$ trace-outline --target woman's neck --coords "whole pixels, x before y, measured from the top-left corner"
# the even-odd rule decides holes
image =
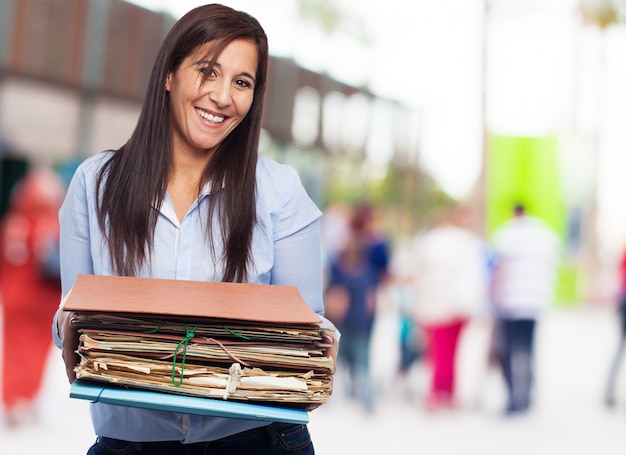
[[[202,155],[196,155],[189,153],[174,153],[172,162],[172,166],[168,180],[167,190],[178,218],[181,222],[191,206],[198,197],[202,175],[210,157],[208,154]]]

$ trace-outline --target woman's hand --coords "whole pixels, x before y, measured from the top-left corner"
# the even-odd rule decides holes
[[[334,331],[323,329],[321,331],[323,339],[323,345],[326,349],[326,356],[331,357],[333,361],[333,368],[332,372],[334,376],[336,366],[338,350],[338,346],[337,333]]]
[[[78,347],[79,339],[79,335],[76,329],[71,325],[71,321],[74,314],[73,312],[63,311],[59,311],[57,319],[57,325],[62,344],[62,357],[64,361],[67,375],[70,384],[74,382],[76,378],[76,374],[74,369],[81,359],[76,352]]]
[[[331,357],[333,361],[333,368],[330,375],[331,385],[329,392],[329,397],[332,393],[332,383],[334,375],[336,369],[337,357],[339,345],[337,338],[337,332],[332,330],[323,329],[321,330],[323,341],[318,345],[325,349],[326,356]],[[321,405],[321,403],[307,405],[305,409],[310,412],[315,409]]]

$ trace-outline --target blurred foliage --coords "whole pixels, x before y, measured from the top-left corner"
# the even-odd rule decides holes
[[[585,23],[597,26],[603,30],[617,23],[621,23],[626,22],[626,0],[580,0],[579,7],[584,24]]]
[[[327,36],[331,36],[340,32],[345,33],[361,44],[367,46],[372,45],[373,39],[363,20],[355,15],[356,11],[352,10],[346,12],[339,8],[339,2],[331,0],[298,0],[297,5],[299,18],[302,23],[309,23],[315,26],[319,26]]]
[[[298,3],[298,11],[300,18],[303,22],[310,22],[315,25],[319,25],[326,35],[331,35],[337,31],[340,24],[346,20],[344,14],[340,11],[332,0],[300,0]]]
[[[386,229],[392,236],[398,235],[411,234],[430,225],[435,214],[445,207],[453,205],[455,201],[439,187],[433,178],[416,167],[399,165],[393,162],[385,169],[384,174],[373,178],[367,175],[367,165],[348,157],[334,156],[330,163],[330,171],[326,177],[325,192],[325,206],[337,203],[353,205],[361,201],[367,201],[373,204],[384,214]]]

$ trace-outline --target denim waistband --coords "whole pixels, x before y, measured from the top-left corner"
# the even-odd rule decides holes
[[[302,454],[314,454],[313,448],[309,433],[306,425],[289,423],[274,422],[263,426],[230,435],[216,440],[186,444],[179,441],[171,441],[132,442],[105,437],[99,437],[96,443],[88,453],[94,455],[105,453],[98,449],[104,449],[107,454],[131,455],[141,453],[159,455],[205,455],[209,453],[221,454],[240,453],[252,453],[260,448],[271,450],[266,453],[284,453],[285,450]]]
[[[268,434],[272,427],[280,425],[280,423],[275,422],[270,424],[250,429],[221,438],[215,440],[204,442],[188,443],[186,444],[179,441],[155,441],[135,442],[134,445],[145,447],[157,446],[162,447],[166,446],[177,447],[181,446],[192,447],[207,447],[210,445],[237,439],[242,439],[265,435]],[[101,440],[112,440],[115,438],[100,437]],[[132,444],[129,440],[125,442]],[[122,440],[118,440],[117,441],[122,442]]]

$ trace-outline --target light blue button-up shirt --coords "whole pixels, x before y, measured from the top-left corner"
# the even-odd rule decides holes
[[[257,225],[254,231],[252,247],[253,267],[248,281],[252,283],[297,286],[303,298],[316,313],[323,315],[322,282],[322,259],[319,221],[321,212],[306,193],[296,171],[291,167],[260,156],[257,168]],[[64,296],[71,289],[78,274],[114,275],[105,240],[97,222],[95,190],[97,172],[111,155],[110,151],[86,159],[79,167],[73,177],[60,213],[62,291]],[[167,195],[160,208],[154,236],[154,249],[149,263],[141,269],[137,276],[170,279],[220,281],[223,268],[212,259],[221,256],[220,246],[216,241],[214,256],[210,251],[205,233],[206,213],[211,195],[207,188],[191,207],[181,223],[177,218],[170,200]],[[267,422],[202,416],[92,403],[91,412],[94,429],[97,435],[132,441],[176,440],[185,443],[208,441],[267,424]],[[54,318],[53,329],[54,342],[60,348],[61,343]]]

